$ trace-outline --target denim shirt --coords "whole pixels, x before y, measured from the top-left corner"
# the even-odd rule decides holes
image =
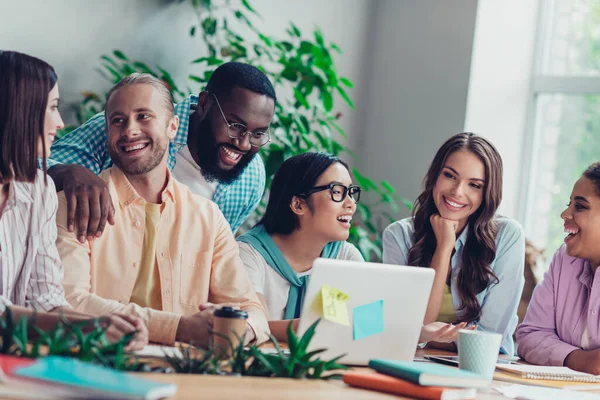
[[[500,351],[504,354],[514,355],[514,343],[512,335],[518,323],[517,310],[520,300],[524,284],[525,238],[523,230],[519,223],[506,217],[496,216],[495,220],[499,229],[495,238],[496,248],[496,256],[490,267],[498,278],[498,283],[492,283],[480,293],[476,297],[482,308],[481,319],[477,322],[478,330],[501,333],[503,337]],[[383,262],[389,264],[408,265],[408,259],[409,251],[414,242],[413,236],[414,232],[413,219],[410,217],[393,223],[385,229],[383,236]],[[455,251],[451,259],[451,290],[454,307],[458,311],[461,304],[457,284],[458,274],[462,265],[463,255],[463,250],[467,240],[469,230],[467,226],[458,238],[455,245]],[[460,311],[456,312],[460,318]]]

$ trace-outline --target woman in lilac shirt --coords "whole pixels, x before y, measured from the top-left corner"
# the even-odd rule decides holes
[[[525,318],[517,330],[518,354],[527,361],[534,364],[560,366],[566,366],[572,369],[593,374],[600,374],[600,277],[595,279],[600,261],[600,163],[595,163],[588,168],[574,185],[568,206],[561,214],[566,234],[565,244],[561,246],[555,254],[543,281],[536,287]]]

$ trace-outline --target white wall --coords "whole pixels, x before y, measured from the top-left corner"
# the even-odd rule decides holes
[[[490,139],[495,145],[503,158],[504,170],[503,200],[499,211],[505,215],[518,219],[524,224],[524,203],[531,150],[526,139],[528,110],[531,105],[530,90],[535,44],[535,39],[538,11],[538,0],[480,0],[477,18],[465,130],[476,132]]]
[[[65,104],[79,101],[82,90],[105,91],[111,86],[94,69],[99,66],[99,56],[111,53],[113,49],[120,49],[131,58],[145,62],[152,66],[158,63],[172,73],[178,83],[188,84],[187,75],[194,72],[194,67],[189,62],[207,53],[200,39],[192,39],[187,32],[196,20],[187,2],[182,4],[176,1],[154,0],[105,0],[101,1],[63,0],[48,1],[44,0],[0,0],[0,49],[21,51],[40,57],[54,66],[58,73],[62,99]],[[354,81],[356,86],[353,94],[357,97],[362,88],[358,81],[367,33],[368,18],[372,4],[369,0],[305,0],[300,2],[293,0],[278,0],[275,8],[273,0],[252,0],[251,3],[263,17],[262,28],[267,34],[283,37],[291,20],[307,35],[311,35],[314,26],[320,26],[326,40],[337,43],[345,53],[337,57],[339,72]],[[358,113],[351,113],[348,107],[339,108],[345,116],[340,124],[348,130],[350,138],[357,138]],[[67,121],[73,122],[67,107],[62,107]]]
[[[403,0],[381,0],[376,3],[369,45],[370,50],[365,59],[363,76],[367,89],[365,93],[366,98],[360,136],[361,143],[362,169],[372,176],[388,180],[396,186],[399,193],[413,201],[420,192],[422,180],[437,149],[449,137],[463,130],[475,19],[477,4],[476,0],[429,0],[425,1]]]

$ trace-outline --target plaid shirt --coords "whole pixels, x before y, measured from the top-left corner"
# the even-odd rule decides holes
[[[52,147],[51,157],[48,161],[48,168],[58,164],[78,164],[86,167],[98,175],[111,166],[112,162],[107,149],[107,138],[104,113],[101,112],[89,120],[83,125],[54,143]],[[265,186],[265,170],[263,162],[260,156],[255,156],[237,180],[230,184],[218,183],[214,196],[212,200],[217,204],[229,223],[234,233],[255,209],[261,200]],[[189,121],[192,104],[197,104],[198,100],[197,96],[192,95],[175,105],[175,113],[179,118],[179,126],[175,139],[170,142],[168,164],[170,171],[174,168],[176,161],[175,155],[187,145]]]

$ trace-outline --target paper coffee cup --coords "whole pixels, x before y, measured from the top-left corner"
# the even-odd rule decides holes
[[[228,357],[232,355],[232,347],[235,348],[239,345],[240,339],[243,340],[246,327],[246,322],[248,317],[248,313],[244,311],[235,309],[231,307],[222,307],[214,312],[213,324],[212,347],[215,354],[219,357]]]

